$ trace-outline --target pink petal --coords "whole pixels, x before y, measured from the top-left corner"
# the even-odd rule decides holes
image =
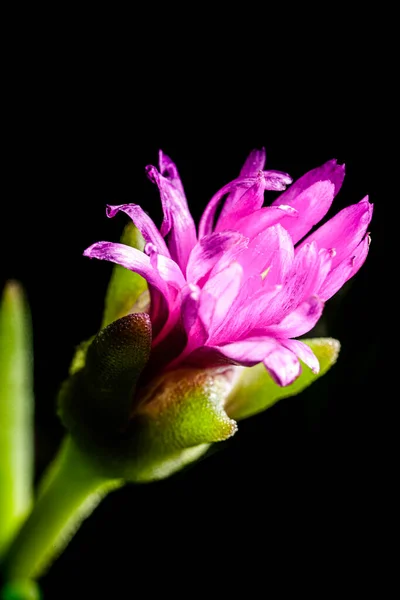
[[[317,297],[311,297],[286,316],[281,322],[267,326],[263,328],[263,334],[279,338],[286,338],[297,337],[303,335],[312,329],[318,321],[322,313],[324,305],[323,301]]]
[[[260,150],[256,149],[251,152],[247,158],[240,172],[239,177],[255,177],[264,167],[266,159],[266,155],[265,148],[261,148]],[[231,213],[233,207],[242,194],[241,189],[236,189],[229,194],[221,211],[220,217],[224,218],[225,215]]]
[[[232,250],[229,254],[232,258],[238,254],[241,250],[247,246],[248,240],[238,232],[230,231],[229,232],[215,233],[205,236],[199,241],[193,249],[189,257],[186,272],[188,281],[196,284],[206,277],[220,259],[225,256],[227,251]]]
[[[320,369],[319,361],[309,346],[298,340],[287,339],[281,341],[282,345],[290,350],[303,362],[311,369],[313,373],[318,374]]]
[[[235,229],[247,237],[252,238],[269,227],[282,221],[283,217],[288,216],[289,218],[298,217],[298,213],[294,208],[284,205],[268,207],[261,208],[246,216],[238,220],[235,225]]]
[[[286,204],[294,208],[299,212],[299,219],[295,219],[283,218],[280,224],[288,230],[295,244],[309,232],[311,228],[323,218],[329,209],[335,196],[338,192],[342,184],[344,177],[344,165],[337,165],[336,160],[332,160],[319,167],[307,173],[293,184],[287,191],[279,196],[272,205]]]
[[[255,149],[251,151],[244,164],[240,172],[240,176],[246,177],[247,176],[254,176],[258,171],[263,169],[265,165],[266,159],[266,152],[264,146],[260,149]]]
[[[130,217],[143,236],[146,243],[152,243],[160,254],[167,256],[170,256],[170,254],[164,240],[158,230],[151,218],[144,212],[140,206],[133,204],[124,204],[115,206],[107,205],[107,216],[111,218],[115,216],[120,210]]]
[[[186,285],[186,281],[179,267],[171,258],[162,255],[155,252],[151,256],[151,264],[156,268],[160,275],[163,280],[168,282],[172,286],[176,289],[180,290]]]
[[[262,176],[258,174],[254,177],[240,177],[232,181],[219,190],[212,198],[208,204],[201,218],[199,228],[199,239],[213,232],[214,222],[217,209],[221,201],[225,195],[237,189],[241,196],[248,190],[260,181],[264,183],[264,189],[282,191],[291,181],[290,175],[275,171],[263,171]]]
[[[255,281],[255,278],[250,278],[242,287],[238,295],[231,308],[227,314],[225,319],[221,321],[219,327],[213,330],[210,335],[209,344],[219,345],[250,337],[249,332],[254,332],[254,336],[264,336],[264,331],[263,326],[266,319],[268,323],[268,314],[269,306],[275,297],[279,292],[282,286],[277,286],[265,292],[261,285],[261,281]],[[249,292],[249,297],[245,298],[248,291],[249,285],[253,288]]]
[[[165,154],[160,150],[159,153],[159,167],[160,173],[172,183],[180,192],[186,201],[185,195],[182,183],[176,166],[174,162]]]
[[[279,224],[269,228],[254,238],[248,249],[243,250],[236,258],[243,268],[243,277],[242,284],[235,299],[218,328],[212,329],[212,344],[221,343],[228,340],[241,339],[249,330],[261,326],[268,318],[270,305],[274,298],[280,291],[281,287],[277,288],[275,284],[283,281],[292,267],[294,252],[293,246],[290,236]]]
[[[151,298],[150,313],[153,329],[153,337],[155,338],[167,320],[175,302],[176,292],[172,293],[172,289],[152,264],[150,257],[136,249],[119,243],[103,242],[98,242],[85,250],[84,255],[93,258],[111,261],[137,273],[144,277],[147,281],[149,285],[149,290]]]
[[[351,257],[343,261],[330,272],[318,293],[319,296],[325,301],[332,297],[344,284],[347,281],[356,274],[366,259],[368,252],[370,243],[370,239],[367,234],[364,238],[353,252]]]
[[[242,284],[243,270],[239,263],[235,262],[228,267],[214,276],[209,278],[201,292],[200,296],[199,315],[203,322],[206,328],[210,332],[217,328],[231,308],[232,304],[238,293]],[[209,309],[212,304],[214,303],[211,314]],[[210,297],[213,299],[211,302]]]
[[[176,183],[175,171],[172,171],[172,177],[169,177],[169,170],[164,171],[168,174],[168,178],[161,175],[154,166],[149,166],[145,168],[149,177],[159,188],[164,215],[164,219],[161,228],[161,233],[164,237],[169,234],[168,241],[168,245],[171,256],[178,264],[184,273],[190,253],[197,242],[195,224],[189,211],[187,203],[180,181],[177,188],[174,182]],[[165,158],[163,154],[162,164],[165,168]],[[172,160],[169,164],[169,169],[171,169]]]
[[[310,235],[306,239],[300,246],[301,248],[305,243],[315,241],[320,248],[333,249],[334,253],[332,261],[332,270],[344,260],[351,257],[355,249],[365,235],[367,229],[372,217],[373,205],[368,202],[368,196],[357,204],[347,207],[341,211]]]
[[[296,355],[288,349],[281,346],[278,349],[270,353],[263,361],[268,371],[277,384],[283,387],[291,384],[301,373],[301,366]]]
[[[214,347],[235,364],[246,366],[253,366],[261,362],[272,352],[277,350],[280,346],[276,339],[268,337],[257,338],[249,339]]]
[[[288,314],[295,310],[305,300],[317,292],[326,278],[331,266],[331,257],[329,252],[325,250],[319,252],[315,243],[307,244],[296,254],[291,270],[288,274],[281,290],[271,301],[264,319],[265,325],[273,324],[281,322]]]
[[[167,298],[169,297],[169,292],[167,284],[162,278],[158,272],[151,264],[150,258],[142,252],[136,249],[120,243],[105,242],[103,241],[94,244],[84,251],[84,256],[111,261],[139,274],[146,279],[149,284],[157,289]]]
[[[278,224],[268,228],[257,235],[251,240],[247,248],[242,251],[236,260],[242,265],[246,279],[256,274],[264,277],[265,276],[269,287],[278,283],[282,283],[286,275],[291,268],[294,257],[294,250],[291,238],[287,232]],[[266,270],[269,272],[265,275]]]
[[[271,178],[271,171],[259,171],[255,176],[254,184],[242,194],[238,189],[234,195],[234,200],[231,200],[232,193],[228,199],[229,203],[226,209],[226,202],[216,225],[215,231],[221,231],[229,229],[236,229],[237,221],[249,215],[258,210],[262,207],[264,200],[264,191],[274,189],[277,181],[280,189],[282,189],[282,181],[284,181],[284,185],[291,182],[291,178],[287,174],[283,174],[283,179],[276,180],[275,175]]]
[[[215,231],[223,231],[229,229],[235,229],[237,220],[242,218],[261,208],[264,201],[265,182],[262,171],[259,171],[257,175],[254,179],[254,183],[250,188],[243,191],[239,189],[229,196],[223,208],[216,224]],[[227,207],[228,200],[229,202]]]

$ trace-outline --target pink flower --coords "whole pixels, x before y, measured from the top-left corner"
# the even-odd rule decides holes
[[[316,230],[309,232],[325,216],[341,186],[345,167],[332,160],[304,175],[268,207],[263,207],[265,190],[283,191],[292,180],[287,174],[275,171],[264,171],[265,153],[263,149],[251,152],[238,177],[216,193],[204,211],[197,234],[175,164],[160,151],[159,170],[153,166],[147,167],[148,177],[159,187],[164,215],[160,232],[149,216],[136,204],[108,206],[108,216],[112,217],[119,211],[125,212],[139,229],[146,243],[144,253],[119,243],[99,242],[87,249],[84,255],[114,262],[140,274],[147,280],[151,299],[149,310],[153,332],[153,347],[149,369],[166,370],[185,364],[211,367],[221,364],[249,366],[262,362],[278,384],[284,386],[292,383],[301,372],[300,359],[317,374],[319,362],[309,347],[295,338],[308,332],[320,319],[325,301],[335,294],[359,269],[366,259],[369,245],[367,230],[372,214],[372,207],[367,198],[346,208]],[[216,216],[225,196],[220,215]]]

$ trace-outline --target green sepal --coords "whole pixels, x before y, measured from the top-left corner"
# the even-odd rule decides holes
[[[73,423],[69,418],[69,430],[76,442],[104,476],[136,482],[146,482],[167,477],[201,456],[208,448],[211,443],[224,440],[233,435],[237,429],[236,422],[228,417],[224,409],[224,402],[231,389],[232,385],[228,370],[206,370],[180,369],[157,377],[148,387],[141,390],[139,396],[132,400],[132,410],[128,427],[108,435],[93,435],[93,430],[88,431],[88,422],[84,428],[78,421],[81,415],[75,415]],[[76,390],[71,389],[67,397],[72,397]]]
[[[229,415],[238,420],[246,418],[265,410],[275,404],[278,400],[298,394],[327,372],[336,362],[340,349],[340,342],[332,338],[301,339],[311,348],[318,359],[320,364],[320,370],[318,374],[312,373],[311,369],[302,363],[302,373],[291,385],[284,387],[278,386],[270,376],[262,363],[253,367],[244,369],[226,404],[226,409]]]
[[[114,265],[106,295],[102,326],[103,328],[116,320],[130,313],[144,312],[148,309],[149,301],[148,287],[145,279],[139,275],[119,265]],[[141,234],[133,223],[128,223],[125,227],[120,240],[121,243],[126,245],[143,251],[144,245],[144,240]]]
[[[151,325],[149,317],[146,313],[128,315],[112,323],[98,333],[88,347],[81,350],[86,353],[85,364],[79,369],[73,368],[73,374],[62,387],[59,396],[59,414],[64,424],[72,433],[76,430],[78,435],[99,436],[113,434],[128,426],[131,409],[137,381],[150,356],[151,344]]]

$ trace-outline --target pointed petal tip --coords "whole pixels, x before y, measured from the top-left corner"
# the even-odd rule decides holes
[[[97,242],[93,244],[84,250],[83,255],[83,256],[91,258],[98,257],[100,253],[102,253],[105,249],[109,243],[104,241],[102,242]]]
[[[153,165],[148,165],[145,167],[145,171],[147,176],[153,183],[157,183],[159,173],[157,168]]]
[[[106,216],[109,218],[111,218],[115,216],[120,209],[120,206],[114,205],[106,205]]]

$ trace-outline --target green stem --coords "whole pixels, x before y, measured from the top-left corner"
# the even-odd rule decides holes
[[[34,578],[41,576],[55,558],[62,552],[85,518],[89,516],[105,495],[110,491],[122,485],[123,481],[107,479],[97,473],[95,469],[70,438],[66,438],[57,457],[44,478],[34,509],[11,546],[5,561],[4,570],[7,579]]]

